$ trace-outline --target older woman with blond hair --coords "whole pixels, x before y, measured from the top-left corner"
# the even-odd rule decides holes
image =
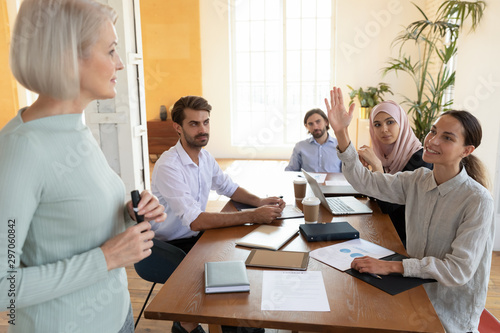
[[[3,309],[9,309],[12,321],[9,332],[133,332],[133,320],[125,267],[150,255],[154,234],[148,221],[153,220],[160,222],[165,219],[164,208],[153,195],[146,191],[142,192],[138,213],[145,216],[146,221],[135,225],[131,202],[126,203],[124,183],[109,166],[99,146],[83,122],[82,111],[92,100],[114,98],[117,72],[124,67],[116,51],[117,38],[114,26],[116,14],[111,8],[90,0],[23,0],[13,32],[11,47],[11,69],[16,79],[26,88],[40,95],[31,106],[23,108],[0,132],[0,230],[2,249],[0,253],[0,303]]]

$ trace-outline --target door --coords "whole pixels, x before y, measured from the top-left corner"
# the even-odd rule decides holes
[[[500,219],[500,149],[497,153],[496,174],[493,178],[494,183],[492,184],[494,185],[493,190],[494,190],[493,195],[495,202],[495,216],[494,220],[496,224],[494,247],[493,248],[494,251],[500,251],[500,229],[499,225]],[[499,140],[498,147],[500,147],[500,135]]]
[[[117,50],[124,64],[124,70],[118,72],[117,94],[114,99],[93,101],[85,110],[85,120],[102,149],[110,165],[124,181],[127,192],[137,189],[141,190],[150,188],[149,163],[148,157],[147,136],[143,65],[142,58],[142,44],[140,22],[139,0],[98,0],[102,3],[109,5],[117,11],[118,17],[116,24],[119,46]]]

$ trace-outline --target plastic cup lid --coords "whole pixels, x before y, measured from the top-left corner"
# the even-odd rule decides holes
[[[306,179],[302,178],[297,178],[293,180],[293,183],[296,184],[305,184],[307,183]]]
[[[305,205],[311,206],[315,205],[319,205],[320,204],[320,200],[316,197],[307,197],[302,200],[302,204]]]

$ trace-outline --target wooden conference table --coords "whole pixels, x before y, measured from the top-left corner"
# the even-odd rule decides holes
[[[220,325],[270,328],[297,331],[336,332],[445,332],[422,286],[392,296],[356,278],[310,258],[307,270],[322,272],[331,312],[261,311],[263,268],[247,268],[251,291],[246,293],[204,294],[204,263],[212,261],[245,260],[251,249],[234,245],[236,241],[257,227],[257,225],[246,225],[235,227],[207,230],[157,294],[145,311],[145,317],[151,319],[192,322],[208,323],[210,332],[220,332]],[[347,221],[361,233],[359,237],[400,253],[406,253],[388,216],[381,213],[375,202],[362,198],[361,200],[373,209],[374,214],[334,217],[321,206],[319,221],[325,222],[336,221]],[[299,233],[280,250],[293,251],[309,251],[336,243],[334,242],[307,242]],[[273,178],[289,184],[286,189],[288,197],[293,196],[293,188],[290,177],[285,171],[281,177]],[[280,221],[275,221],[272,225],[284,225],[305,223],[303,219],[291,219]],[[230,201],[228,202],[222,211],[236,210]],[[327,180],[334,178],[335,174],[327,174]],[[295,205],[302,209],[301,203],[296,200]]]

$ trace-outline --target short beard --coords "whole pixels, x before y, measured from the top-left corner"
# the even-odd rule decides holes
[[[325,134],[326,130],[326,128],[322,130],[317,135],[315,131],[312,133],[311,133],[314,138],[316,139],[320,138]]]
[[[207,145],[209,140],[209,133],[204,133],[196,135],[194,138],[188,137],[184,132],[184,135],[186,142],[190,147],[197,148],[203,147]],[[196,141],[196,137],[197,138],[201,136],[206,136],[207,138],[206,142],[204,143],[200,143]]]

